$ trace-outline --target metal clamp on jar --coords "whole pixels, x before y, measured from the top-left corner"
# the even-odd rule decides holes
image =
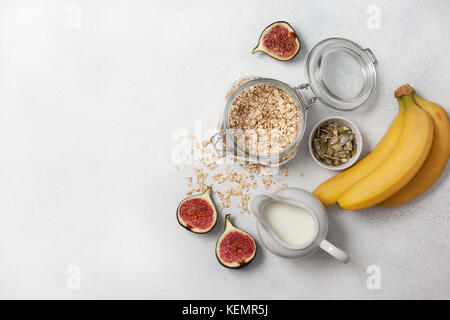
[[[274,79],[251,76],[243,78],[235,82],[227,95],[224,112],[220,125],[220,131],[211,137],[211,143],[220,157],[231,155],[241,161],[271,166],[278,166],[285,163],[294,157],[304,134],[306,123],[306,111],[318,100],[327,107],[339,111],[353,111],[370,103],[374,95],[376,84],[376,74],[375,65],[377,61],[371,50],[362,48],[357,44],[349,40],[341,38],[330,38],[317,43],[309,54],[306,63],[306,73],[307,83],[292,87],[285,83]],[[257,132],[241,132],[250,130],[244,126],[240,127],[231,116],[233,110],[241,107],[245,109],[250,107],[241,103],[240,99],[245,95],[261,88],[268,88],[282,94],[296,109],[295,116],[295,124],[287,128],[290,134],[289,145],[278,146],[276,141],[285,136],[285,131],[267,131],[262,136]],[[264,148],[260,153],[255,145],[260,143],[264,139],[271,139],[276,142],[266,144],[271,146],[274,152],[267,152]],[[250,101],[243,99],[251,106],[258,105],[259,101]],[[253,113],[246,113],[247,118],[251,120]],[[260,112],[266,112],[260,108]],[[257,128],[257,131],[265,128]]]

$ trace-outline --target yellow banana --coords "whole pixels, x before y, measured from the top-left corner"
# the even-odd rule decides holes
[[[440,176],[446,167],[450,154],[450,123],[449,118],[445,110],[439,105],[421,98],[414,91],[413,96],[416,103],[429,114],[432,119],[434,127],[434,132],[433,141],[429,155],[419,171],[409,183],[391,197],[379,204],[381,206],[390,207],[400,205],[415,198],[427,190]]]
[[[397,89],[395,97],[404,103],[405,107],[405,116],[403,128],[399,141],[392,152],[384,162],[377,168],[361,180],[348,189],[338,201],[339,205],[344,209],[363,209],[379,203],[385,200],[397,192],[402,188],[414,177],[421,167],[426,159],[431,148],[433,137],[433,124],[430,116],[416,104],[412,96],[413,89],[408,84]]]
[[[402,101],[399,105],[399,113],[392,123],[390,127],[376,147],[365,157],[353,166],[346,170],[327,180],[317,187],[313,194],[325,205],[332,205],[353,185],[378,167],[389,155],[394,149],[401,135],[404,119],[405,109]]]

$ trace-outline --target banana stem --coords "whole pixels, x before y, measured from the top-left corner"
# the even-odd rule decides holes
[[[395,98],[397,98],[397,99],[403,96],[411,96],[415,90],[408,84],[407,84],[398,88],[395,92]]]
[[[413,105],[415,105],[415,102],[412,95],[406,95],[404,96],[400,96],[398,99],[400,105],[400,101],[401,102],[407,107]]]
[[[399,115],[403,115],[405,112],[405,106],[403,102],[403,100],[402,102],[399,98],[398,102],[399,108]]]

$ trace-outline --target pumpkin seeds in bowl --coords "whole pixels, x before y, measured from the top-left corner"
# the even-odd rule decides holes
[[[359,131],[354,124],[344,118],[336,117],[328,118],[317,124],[311,132],[310,141],[310,151],[317,163],[323,167],[335,170],[341,170],[350,166],[356,161],[360,154],[362,141]]]

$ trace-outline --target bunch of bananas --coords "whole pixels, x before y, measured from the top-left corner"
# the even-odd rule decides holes
[[[378,145],[364,158],[352,167],[324,182],[314,191],[315,196],[319,198],[324,205],[334,205],[337,201],[343,209],[359,210],[375,205],[390,207],[400,205],[415,198],[424,192],[437,180],[444,170],[450,155],[450,121],[445,109],[435,103],[422,99],[410,85],[404,85],[396,90],[395,95],[399,104],[399,113]]]

